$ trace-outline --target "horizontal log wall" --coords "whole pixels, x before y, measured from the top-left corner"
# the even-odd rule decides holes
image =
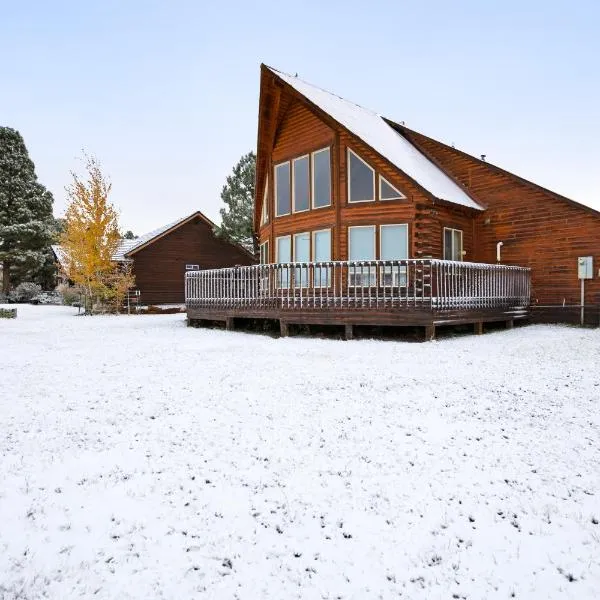
[[[254,262],[248,254],[238,247],[215,236],[209,224],[199,218],[182,226],[151,244],[133,255],[133,270],[136,280],[134,286],[140,290],[140,304],[183,303],[185,299],[184,288],[185,268],[186,264],[198,264],[201,269],[206,269],[250,264]]]
[[[577,257],[594,256],[594,279],[586,282],[585,303],[600,303],[600,214],[491,165],[413,131],[400,128],[411,141],[416,144],[489,207],[476,220],[476,251],[472,259],[481,262],[496,262],[496,243],[502,240],[501,257],[503,263],[530,267],[532,272],[533,301],[541,304],[578,304],[580,300],[580,284],[577,271]],[[556,314],[565,314],[560,310]]]

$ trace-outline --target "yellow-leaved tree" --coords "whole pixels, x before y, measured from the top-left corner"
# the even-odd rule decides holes
[[[108,199],[111,189],[111,184],[103,174],[96,157],[84,155],[86,176],[81,177],[72,171],[73,182],[66,188],[68,205],[65,215],[65,228],[60,241],[64,257],[66,270],[70,279],[86,291],[86,309],[93,313],[96,308],[115,296],[115,288],[118,296],[122,296],[123,285],[132,286],[134,282],[128,269],[126,285],[120,280],[121,266],[113,260],[121,239],[118,222],[118,213]]]

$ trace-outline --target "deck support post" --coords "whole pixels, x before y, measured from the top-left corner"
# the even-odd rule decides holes
[[[353,333],[353,325],[351,324],[345,324],[345,340],[352,340],[354,336]]]
[[[289,327],[288,323],[282,320],[280,320],[280,336],[283,337],[288,337],[289,333]]]
[[[512,319],[506,321],[506,329],[513,329],[514,327],[514,320]]]
[[[435,325],[436,324],[432,323],[429,325],[425,326],[425,341],[430,341],[435,339]]]
[[[477,335],[482,335],[483,333],[483,322],[481,321],[479,321],[474,323],[474,333]]]
[[[227,331],[233,331],[235,327],[234,326],[234,318],[232,317],[226,317],[225,322],[225,327]]]

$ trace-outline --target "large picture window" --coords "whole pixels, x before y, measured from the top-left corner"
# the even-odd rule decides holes
[[[289,161],[275,166],[275,196],[276,216],[281,216],[290,214],[291,210],[290,179],[290,164]]]
[[[310,262],[310,234],[306,232],[294,235],[294,262]],[[305,287],[308,282],[308,267],[297,267],[295,270],[295,285],[301,285]]]
[[[375,171],[363,160],[356,154],[352,150],[348,149],[348,199],[350,203],[363,202],[375,201]]]
[[[318,208],[331,205],[331,172],[330,149],[326,148],[312,153],[312,208]]]
[[[375,238],[376,230],[375,226],[356,226],[348,228],[349,261],[370,261],[375,260]],[[375,266],[356,265],[349,267],[349,284],[352,286],[364,286],[375,285],[376,277]]]
[[[275,166],[275,215],[279,217],[299,212],[325,207],[331,205],[331,177],[330,148],[325,148],[279,164]]]
[[[291,262],[291,235],[278,237],[276,241],[276,263],[287,263]],[[281,288],[285,288],[289,287],[289,270],[285,268],[278,269],[277,286]]]
[[[293,160],[293,212],[300,212],[308,210],[310,201],[309,196],[309,156],[307,155]]]
[[[380,225],[380,260],[395,261],[404,260],[408,258],[408,225],[404,224]],[[398,264],[392,264],[381,267],[380,278],[380,285],[385,286],[406,286],[407,272],[406,266]]]
[[[443,255],[445,260],[459,261],[463,261],[463,234],[462,230],[450,228],[444,228],[444,244]]]
[[[316,263],[331,261],[331,230],[327,229],[313,232],[313,261]],[[321,266],[315,265],[314,270],[314,283],[315,287],[322,287],[331,285],[331,270],[329,266]]]

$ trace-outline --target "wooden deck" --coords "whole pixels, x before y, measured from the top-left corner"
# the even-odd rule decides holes
[[[186,273],[186,305],[189,324],[200,324],[206,321],[223,321],[228,329],[235,329],[237,319],[274,320],[279,322],[281,336],[288,335],[290,325],[343,325],[347,339],[353,337],[353,326],[373,326],[424,327],[427,340],[433,338],[437,326],[473,324],[475,333],[481,333],[485,322],[505,322],[510,328],[515,320],[528,318],[530,270],[518,267],[432,260],[418,260],[276,264]]]

